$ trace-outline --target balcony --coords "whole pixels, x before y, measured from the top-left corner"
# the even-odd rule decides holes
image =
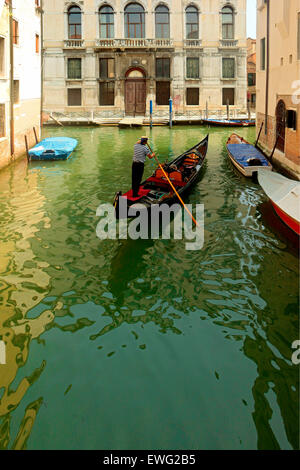
[[[188,39],[184,40],[184,47],[187,48],[197,48],[201,47],[202,41],[199,39]]]
[[[134,39],[128,38],[124,38],[122,39],[97,39],[95,45],[96,48],[106,48],[104,49],[113,48],[173,48],[173,39],[148,39],[143,38],[139,39],[135,38]]]
[[[64,48],[67,49],[77,49],[84,48],[84,40],[80,39],[67,39],[69,40],[64,40]]]
[[[238,40],[220,40],[220,43],[221,47],[228,48],[237,48],[238,46]]]

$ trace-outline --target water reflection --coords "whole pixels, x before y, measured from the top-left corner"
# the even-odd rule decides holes
[[[205,204],[205,244],[200,252],[186,252],[184,240],[98,240],[95,233],[97,223],[96,210],[101,202],[111,202],[115,190],[129,187],[133,144],[141,134],[141,130],[95,129],[69,129],[68,134],[79,139],[78,153],[66,164],[28,166],[22,162],[0,174],[0,209],[2,214],[0,274],[1,301],[0,332],[8,347],[8,364],[0,367],[0,448],[42,447],[42,431],[30,438],[33,427],[43,430],[46,425],[40,418],[39,409],[49,391],[38,380],[42,373],[49,388],[53,378],[45,366],[51,361],[51,343],[55,340],[67,357],[68,348],[76,352],[74,362],[84,355],[89,378],[70,387],[73,377],[67,377],[72,364],[64,357],[56,366],[56,379],[62,383],[61,394],[67,402],[62,402],[58,385],[53,392],[54,410],[43,409],[49,423],[56,419],[61,403],[78,404],[73,396],[79,387],[91,429],[95,419],[104,425],[94,430],[100,443],[109,424],[103,418],[103,410],[115,408],[118,404],[110,402],[110,373],[120,375],[139,362],[137,352],[128,357],[123,344],[131,345],[126,333],[130,330],[133,343],[138,326],[145,371],[153,373],[152,381],[161,380],[159,365],[152,359],[164,344],[173,353],[162,358],[175,376],[178,367],[190,371],[190,379],[206,373],[199,359],[199,349],[211,327],[221,333],[227,346],[216,345],[215,355],[223,358],[229,386],[240,376],[254,399],[242,429],[255,425],[257,449],[298,448],[298,384],[297,369],[291,365],[291,344],[298,334],[297,294],[298,261],[288,242],[274,233],[261,210],[264,197],[258,186],[236,174],[229,163],[224,146],[227,131],[212,128],[206,168],[202,178],[189,194],[189,202]],[[171,159],[204,138],[206,129],[193,127],[172,129],[154,127],[150,133],[154,150]],[[166,390],[168,401],[185,431],[180,445],[192,445],[188,437],[201,432],[197,426],[183,420],[189,410],[201,409],[202,402],[184,401],[179,405],[172,391]],[[22,368],[29,367],[32,341],[43,336],[45,347],[36,367],[22,375]],[[97,380],[94,351],[107,376],[101,391],[101,404],[98,393],[90,392]],[[206,396],[215,394],[221,403],[226,393],[218,379],[218,387],[199,382]],[[226,370],[227,352],[234,350],[237,344],[240,362]],[[71,436],[71,422],[65,421],[57,440],[65,443],[64,436]],[[24,401],[23,417],[11,433],[14,413]],[[217,445],[213,432],[204,420],[201,431],[211,437],[211,448]],[[249,361],[255,365],[256,377],[237,367],[249,367]],[[84,432],[78,431],[77,448],[84,442]],[[196,332],[199,341],[190,344],[190,332]],[[39,384],[40,393],[30,394],[33,383]],[[251,141],[251,131],[243,129],[244,138]],[[76,363],[75,378],[84,373]],[[190,347],[193,363],[184,358]],[[159,421],[167,422],[168,414],[164,410]],[[149,162],[144,175],[154,171]],[[144,376],[145,396],[148,400],[146,375]],[[119,442],[112,431],[113,444],[118,447]],[[112,361],[118,356],[120,370]],[[172,369],[171,357],[176,361],[176,370]],[[162,438],[153,424],[153,433]],[[138,418],[128,415],[128,423]],[[168,445],[179,445],[175,438]],[[55,135],[59,130],[46,131]],[[245,442],[246,449],[254,444]],[[132,397],[128,394],[128,409]],[[223,376],[220,370],[215,377]],[[180,380],[177,385],[180,397]],[[207,409],[212,416],[215,410]]]
[[[0,388],[2,392],[0,402],[0,448],[4,449],[8,448],[10,437],[10,427],[11,415],[24,398],[28,390],[39,377],[45,368],[46,363],[43,359],[39,368],[32,371],[29,376],[22,375],[22,368],[28,360],[32,340],[39,338],[53,321],[55,309],[42,312],[38,317],[30,319],[26,317],[27,312],[32,308],[40,303],[49,288],[50,277],[44,269],[49,266],[48,262],[37,259],[31,247],[31,239],[37,237],[41,226],[48,230],[51,226],[51,222],[44,209],[45,198],[38,189],[37,176],[33,174],[28,174],[26,164],[22,162],[15,168],[8,169],[9,179],[4,172],[0,173],[0,185],[2,194],[8,193],[9,197],[1,200],[1,211],[5,218],[5,230],[1,236],[0,281],[1,298],[0,336],[6,347],[6,365],[0,365]],[[24,449],[43,398],[39,398],[27,406],[17,435],[14,442],[11,446],[12,449]]]

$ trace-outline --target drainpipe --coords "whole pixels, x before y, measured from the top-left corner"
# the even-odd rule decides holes
[[[13,8],[12,4],[13,0],[9,0],[9,37],[10,59],[10,76],[9,80],[10,84],[9,89],[10,87],[10,148],[11,156],[15,155],[14,154],[14,57],[13,34]]]
[[[44,16],[43,5],[44,1],[40,0],[41,16],[41,35],[40,33],[41,40],[40,44],[41,52],[41,94],[40,115],[40,138],[41,140],[41,135],[43,123],[43,105],[44,85],[43,75],[44,73],[44,42],[43,38],[44,38],[43,34],[44,30]]]
[[[268,118],[269,96],[269,84],[270,62],[270,0],[267,0],[267,43],[266,60],[266,86],[265,107],[265,135],[267,135],[268,131]]]

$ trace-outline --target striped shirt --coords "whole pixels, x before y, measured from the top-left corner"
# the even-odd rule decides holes
[[[151,153],[148,147],[139,143],[138,143],[134,145],[134,150],[133,161],[136,162],[145,163],[146,157],[147,155],[151,154]]]

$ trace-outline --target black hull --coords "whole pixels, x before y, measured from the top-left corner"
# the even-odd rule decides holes
[[[197,181],[201,174],[206,158],[208,148],[208,144],[209,134],[202,141],[173,160],[167,165],[175,165],[185,158],[188,154],[192,152],[196,152],[200,157],[199,161],[196,167],[196,171],[191,177],[188,181],[185,186],[176,189],[181,198],[182,198],[189,192],[191,188]],[[165,199],[161,202],[154,202],[152,203],[147,200],[147,198],[142,198],[136,201],[131,201],[127,199],[127,210],[123,211],[125,212],[120,218],[119,209],[119,199],[121,196],[121,192],[116,194],[114,203],[115,209],[115,214],[117,219],[122,218],[129,218],[134,217],[128,214],[130,207],[138,204],[145,206],[140,210],[146,210],[150,213],[149,209],[153,206],[159,207],[163,204],[171,205],[176,202],[180,203],[179,199],[174,192],[171,197]],[[148,179],[141,183],[141,186],[146,185],[148,180]]]

